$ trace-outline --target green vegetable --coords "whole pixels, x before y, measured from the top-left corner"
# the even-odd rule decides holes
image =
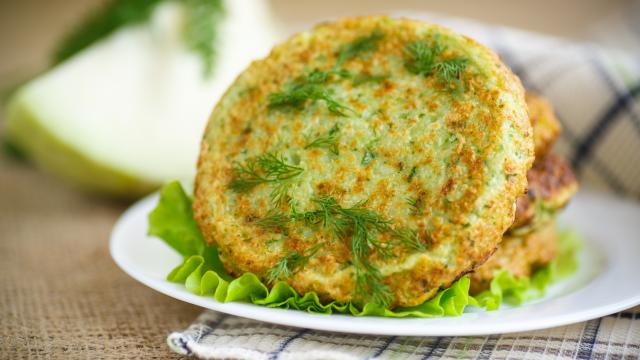
[[[347,61],[363,53],[374,51],[384,36],[384,32],[380,29],[376,29],[369,35],[360,37],[352,42],[341,47],[338,53],[337,60],[335,67],[337,68],[343,65]]]
[[[441,80],[448,83],[458,79],[461,73],[468,64],[468,60],[460,57],[448,59],[441,59],[440,56],[445,50],[440,44],[436,42],[431,45],[424,41],[419,40],[409,44],[405,48],[405,53],[408,59],[405,62],[406,69],[412,73],[425,76],[429,76],[435,73]]]
[[[170,246],[184,256],[196,254],[201,254],[206,245],[194,219],[191,204],[191,200],[186,194],[181,186],[178,182],[172,182],[163,187],[160,193],[160,199],[158,204],[154,210],[149,214],[149,223],[154,225],[149,227],[149,235],[155,236],[161,238]]]
[[[268,96],[268,106],[271,108],[289,107],[300,108],[309,102],[323,101],[329,111],[341,116],[345,116],[347,111],[354,111],[334,99],[333,94],[326,86],[326,83],[333,73],[321,71],[316,69],[296,79],[286,87],[283,91],[272,93]]]
[[[243,164],[239,163],[233,167],[234,178],[228,186],[232,191],[240,193],[246,193],[258,185],[263,184],[270,183],[275,185],[271,193],[271,199],[274,204],[278,204],[285,200],[288,187],[288,181],[304,172],[302,168],[288,164],[282,155],[271,153],[266,154],[250,159]]]
[[[369,165],[375,158],[375,153],[369,148],[366,149],[361,161],[361,164],[365,166]]]
[[[177,182],[167,184],[161,192],[160,202],[149,217],[149,233],[159,237],[184,256],[184,261],[170,272],[166,279],[172,282],[184,284],[190,292],[203,296],[211,296],[220,302],[241,301],[269,307],[300,310],[320,314],[342,313],[358,316],[409,317],[421,317],[460,316],[467,306],[483,307],[488,310],[497,309],[503,301],[510,303],[518,303],[532,298],[521,294],[535,294],[540,297],[548,285],[574,272],[577,266],[575,254],[580,245],[576,233],[564,231],[560,237],[560,253],[557,259],[534,274],[531,279],[514,279],[508,272],[499,272],[491,284],[492,289],[474,298],[468,294],[470,281],[468,277],[462,277],[450,287],[441,291],[432,299],[420,305],[412,307],[401,307],[391,310],[384,306],[371,302],[359,306],[353,302],[343,303],[331,302],[327,304],[321,303],[316,292],[309,292],[301,296],[286,282],[276,281],[270,290],[255,274],[246,273],[235,279],[226,273],[218,255],[216,247],[206,245],[191,216],[190,199]],[[295,260],[288,257],[286,268],[291,272],[290,261]],[[321,219],[321,224],[330,223],[330,220]],[[200,245],[194,244],[200,240]]]
[[[320,248],[322,244],[319,244],[309,249],[306,255],[301,254],[296,251],[291,251],[284,257],[277,262],[276,265],[269,269],[267,277],[270,283],[276,282],[277,280],[289,278],[296,269],[304,265],[309,259],[315,255]]]
[[[314,148],[323,148],[328,149],[331,153],[335,155],[339,155],[338,142],[338,138],[339,126],[336,124],[328,133],[327,135],[319,137],[304,147],[305,149]]]
[[[67,59],[103,38],[111,34],[123,26],[128,25],[132,25],[146,21],[151,15],[156,6],[164,0],[111,0],[103,5],[103,7],[88,17],[73,31],[69,33],[55,50],[53,56],[53,63],[57,64]]]
[[[547,265],[536,271],[531,278],[524,277],[520,278],[516,278],[509,272],[504,270],[500,270],[495,273],[489,289],[477,295],[476,298],[480,304],[488,310],[492,310],[496,309],[504,302],[511,305],[518,305],[524,302],[540,298],[544,296],[545,290],[549,285],[574,273],[578,266],[575,254],[580,249],[580,241],[578,236],[575,232],[568,230],[564,230],[559,235],[559,255],[551,262]]]
[[[92,14],[73,31],[66,36],[54,52],[52,59],[54,64],[61,63],[96,42],[110,35],[124,26],[139,24],[148,20],[158,4],[168,0],[110,0],[100,9]],[[216,37],[217,26],[223,13],[222,0],[173,0],[184,4],[187,16],[183,35],[186,45],[192,50],[200,55],[205,65],[206,74],[210,74],[212,68],[214,53],[214,41]]]
[[[186,8],[186,21],[183,36],[185,42],[188,47],[203,59],[205,75],[212,75],[215,53],[215,41],[217,37],[217,24],[221,21],[224,14],[224,10],[222,0],[182,0]]]

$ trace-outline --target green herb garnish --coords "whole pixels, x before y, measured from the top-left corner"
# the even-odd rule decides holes
[[[204,65],[204,71],[207,76],[212,75],[215,53],[214,47],[217,36],[217,25],[223,17],[224,13],[223,5],[221,0],[182,0],[186,7],[186,21],[183,33],[183,37],[186,44],[190,49],[202,58]]]
[[[72,32],[66,36],[55,50],[53,56],[53,63],[57,64],[67,59],[101,39],[109,35],[123,26],[128,25],[133,25],[148,20],[156,5],[164,0],[113,0],[103,5],[102,8],[93,13]]]
[[[379,29],[375,29],[371,34],[357,38],[357,39],[350,43],[342,46],[338,52],[335,68],[342,66],[347,61],[363,53],[370,52],[376,50],[379,42],[384,36],[384,32]]]
[[[432,46],[423,40],[419,40],[405,46],[405,53],[409,59],[405,61],[405,68],[412,73],[425,76],[429,76],[435,73],[440,79],[446,82],[450,82],[458,79],[461,73],[468,63],[467,59],[461,57],[442,60],[439,57],[445,49],[436,41]]]
[[[318,245],[311,247],[305,256],[296,251],[290,251],[286,256],[282,258],[271,268],[267,272],[267,277],[269,282],[273,283],[278,280],[289,278],[296,269],[304,265],[309,259],[315,255],[322,245],[318,243]]]
[[[458,79],[461,73],[467,65],[468,60],[463,58],[454,58],[436,62],[433,66],[434,70],[442,80],[446,82],[450,82]]]
[[[256,220],[256,224],[261,227],[268,230],[285,230],[286,225],[290,222],[291,218],[287,214],[272,210],[267,213],[267,215],[257,221]]]
[[[315,148],[323,148],[328,149],[331,153],[335,155],[339,155],[338,140],[339,127],[336,123],[332,128],[326,135],[317,138],[310,143],[305,146],[304,149]]]
[[[395,229],[390,225],[393,223],[375,212],[364,207],[365,203],[361,202],[349,208],[343,208],[333,197],[327,196],[320,198],[314,199],[317,209],[306,212],[298,212],[293,202],[291,208],[291,219],[298,221],[302,221],[309,226],[319,225],[334,238],[344,241],[351,235],[350,244],[354,266],[356,270],[356,293],[370,295],[369,301],[382,305],[388,305],[391,295],[388,287],[382,282],[383,278],[378,269],[370,263],[368,257],[374,253],[383,258],[390,256],[393,246],[399,245],[416,250],[423,250],[424,246],[418,238],[417,232],[406,228]],[[386,233],[392,235],[394,241],[384,243],[379,241],[378,236]]]
[[[74,30],[67,35],[55,50],[52,59],[54,65],[62,62],[125,26],[133,25],[145,22],[150,18],[157,5],[167,0],[110,0],[98,10],[93,13]],[[217,30],[216,28],[223,13],[222,0],[172,0],[185,4],[186,19],[183,37],[185,42],[190,49],[200,55],[205,65],[206,74],[209,74],[212,67],[214,55],[214,42]]]
[[[361,163],[362,165],[366,166],[372,162],[375,158],[375,153],[369,148],[367,148],[362,158]]]
[[[309,101],[313,102],[323,100],[329,111],[338,115],[345,116],[345,111],[354,111],[334,99],[333,92],[326,87],[326,82],[333,73],[321,71],[316,69],[303,76],[296,79],[283,91],[272,93],[268,96],[268,104],[269,108],[288,107],[300,108]]]
[[[407,178],[407,182],[411,182],[414,177],[415,177],[417,171],[417,167],[415,166],[414,165],[411,169],[409,174]]]
[[[353,85],[353,86],[357,86],[370,82],[378,83],[383,81],[389,78],[389,75],[385,74],[374,74],[370,75],[364,74],[358,74],[353,77],[352,81]]]
[[[268,183],[273,183],[277,185],[282,185],[285,181],[293,178],[299,175],[303,172],[302,168],[288,164],[283,156],[273,153],[268,153],[248,160],[244,163],[236,163],[232,168],[234,178],[228,186],[232,191],[240,193],[246,193],[258,185]],[[275,189],[281,191],[281,186],[276,186]],[[275,195],[281,195],[280,193],[272,194],[272,201]]]

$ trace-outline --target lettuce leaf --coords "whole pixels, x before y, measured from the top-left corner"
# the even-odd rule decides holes
[[[559,252],[557,257],[547,265],[535,271],[531,277],[524,277],[516,278],[508,270],[499,270],[494,274],[494,278],[490,284],[490,289],[476,295],[476,299],[480,305],[488,310],[495,310],[504,302],[510,305],[519,305],[526,301],[538,299],[544,296],[546,288],[550,285],[569,276],[575,272],[578,266],[577,259],[575,255],[579,249],[581,243],[578,234],[571,230],[561,230],[558,240]]]
[[[290,285],[283,281],[276,282],[270,290],[254,273],[246,273],[239,277],[234,278],[226,272],[219,258],[217,248],[206,244],[195,222],[191,208],[191,200],[178,182],[171,182],[161,190],[158,205],[149,215],[149,234],[158,237],[185,257],[183,263],[172,270],[167,277],[168,281],[184,284],[189,291],[198,295],[211,297],[220,302],[240,301],[268,307],[299,310],[319,314],[341,313],[358,316],[409,317],[422,317],[460,316],[467,306],[483,307],[488,310],[498,309],[502,301],[518,304],[544,294],[544,289],[551,283],[561,277],[571,274],[577,266],[573,255],[579,243],[578,238],[573,235],[571,243],[561,242],[560,256],[550,264],[534,274],[531,278],[514,278],[508,271],[499,271],[491,284],[491,288],[476,297],[469,295],[470,279],[466,275],[446,289],[442,290],[433,298],[417,306],[396,308],[392,310],[370,303],[360,306],[350,302],[345,303],[331,302],[327,304],[322,303],[314,291],[300,295]]]

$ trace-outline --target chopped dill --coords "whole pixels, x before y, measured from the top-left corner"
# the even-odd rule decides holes
[[[414,165],[411,169],[409,174],[407,178],[407,182],[411,182],[415,176],[417,171],[417,167],[415,166]]]
[[[384,32],[379,29],[375,29],[371,34],[357,38],[351,43],[343,45],[338,52],[336,65],[334,66],[337,68],[343,65],[347,61],[363,53],[370,52],[376,50],[379,42],[384,36]]]
[[[418,251],[422,251],[426,250],[425,244],[420,240],[418,232],[415,230],[407,228],[402,228],[394,230],[394,234],[398,240],[398,244],[406,248]]]
[[[420,198],[407,198],[407,203],[412,209],[411,213],[414,215],[422,215],[423,213],[424,203],[422,199]]]
[[[310,258],[314,256],[323,244],[318,244],[308,249],[307,254],[304,255],[296,251],[290,251],[286,256],[282,258],[272,267],[267,272],[268,281],[272,283],[278,280],[289,278],[299,267],[304,265]]]
[[[389,78],[389,75],[385,74],[373,74],[369,75],[365,74],[358,74],[353,77],[353,78],[352,82],[354,86],[357,86],[370,82],[378,83],[383,81]]]
[[[375,153],[369,148],[367,148],[362,158],[361,163],[364,166],[366,166],[370,164],[375,158]]]
[[[189,49],[200,56],[203,61],[205,77],[211,75],[213,69],[215,53],[215,43],[217,36],[217,25],[221,20],[224,14],[223,4],[221,0],[182,0],[186,8],[186,19],[183,31],[183,40]]]
[[[425,41],[419,40],[410,44],[405,47],[405,53],[410,59],[405,61],[405,66],[411,73],[427,76],[431,74],[433,70],[433,66],[436,61],[436,57],[441,53],[442,47],[436,42],[432,47]]]
[[[266,154],[252,158],[242,163],[236,163],[232,168],[234,177],[228,187],[233,191],[239,193],[246,193],[258,185],[268,183],[274,183],[279,186],[274,187],[278,192],[272,194],[272,200],[283,200],[281,192],[286,190],[286,186],[281,185],[286,181],[299,175],[303,172],[302,168],[288,164],[282,155],[271,153]]]
[[[369,257],[375,253],[380,259],[390,257],[394,246],[401,246],[408,249],[420,251],[426,249],[420,240],[417,231],[406,228],[393,229],[391,220],[386,219],[379,214],[365,207],[365,202],[360,202],[350,207],[342,207],[333,196],[325,196],[311,200],[315,205],[315,209],[303,212],[298,211],[295,201],[290,201],[290,211],[288,215],[273,211],[257,222],[259,226],[269,229],[282,229],[292,221],[301,221],[307,226],[321,226],[328,235],[337,240],[349,242],[352,256],[352,263],[355,269],[356,293],[366,297],[368,301],[384,306],[388,305],[391,298],[390,289],[383,283],[383,277],[377,268],[370,262]],[[287,256],[280,260],[269,272],[269,279],[277,279],[290,276],[293,269],[301,264],[301,260],[306,261],[311,255],[303,256],[291,251]],[[391,234],[392,241],[382,242],[378,237],[383,234]]]
[[[408,58],[405,62],[406,69],[412,73],[425,76],[429,76],[435,73],[442,81],[449,82],[458,79],[461,73],[468,64],[468,60],[460,57],[448,59],[439,59],[439,57],[445,49],[436,41],[432,46],[425,41],[419,40],[409,44],[405,48],[405,53]]]
[[[315,148],[323,148],[328,150],[335,155],[339,155],[338,142],[338,135],[340,128],[336,123],[329,131],[326,135],[317,138],[310,143],[305,146],[304,149]]]
[[[436,62],[433,66],[435,72],[439,75],[442,80],[446,82],[450,82],[458,79],[461,73],[467,65],[468,60],[463,58],[454,58]]]
[[[290,216],[284,213],[273,210],[270,210],[266,215],[266,216],[256,221],[256,225],[257,225],[265,229],[272,230],[286,230],[286,226],[291,221]]]
[[[330,112],[343,116],[345,116],[347,111],[354,111],[342,104],[335,99],[332,92],[326,88],[326,84],[332,73],[315,69],[307,74],[296,79],[290,84],[283,91],[272,93],[268,96],[268,104],[269,108],[289,107],[299,108],[309,101],[313,102],[322,100],[325,104]]]

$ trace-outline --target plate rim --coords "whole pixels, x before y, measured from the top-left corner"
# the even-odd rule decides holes
[[[169,297],[211,310],[248,319],[298,328],[365,335],[396,336],[472,336],[511,333],[544,329],[586,321],[612,314],[635,306],[640,305],[640,291],[634,296],[612,303],[565,314],[533,319],[521,324],[512,322],[498,323],[491,323],[491,329],[480,327],[467,328],[464,324],[471,318],[500,314],[500,310],[490,312],[466,313],[459,317],[412,318],[356,317],[340,314],[312,314],[298,310],[271,308],[248,303],[236,302],[220,303],[213,298],[190,293],[183,285],[153,278],[145,274],[139,273],[130,268],[124,254],[119,251],[120,242],[126,238],[126,226],[134,217],[148,208],[159,198],[156,192],[141,199],[128,208],[117,220],[110,235],[109,246],[110,255],[119,268],[138,282]],[[383,323],[411,323],[434,320],[459,322],[458,326],[441,331],[436,327],[423,326],[418,328],[407,325],[405,329],[396,327],[389,329],[385,326],[373,328],[357,324],[358,320],[346,324],[340,321],[331,321],[331,317],[338,317],[374,319]],[[592,197],[618,201],[638,207],[635,203],[609,196],[581,191],[581,197]],[[305,322],[301,324],[301,320],[314,320]]]

